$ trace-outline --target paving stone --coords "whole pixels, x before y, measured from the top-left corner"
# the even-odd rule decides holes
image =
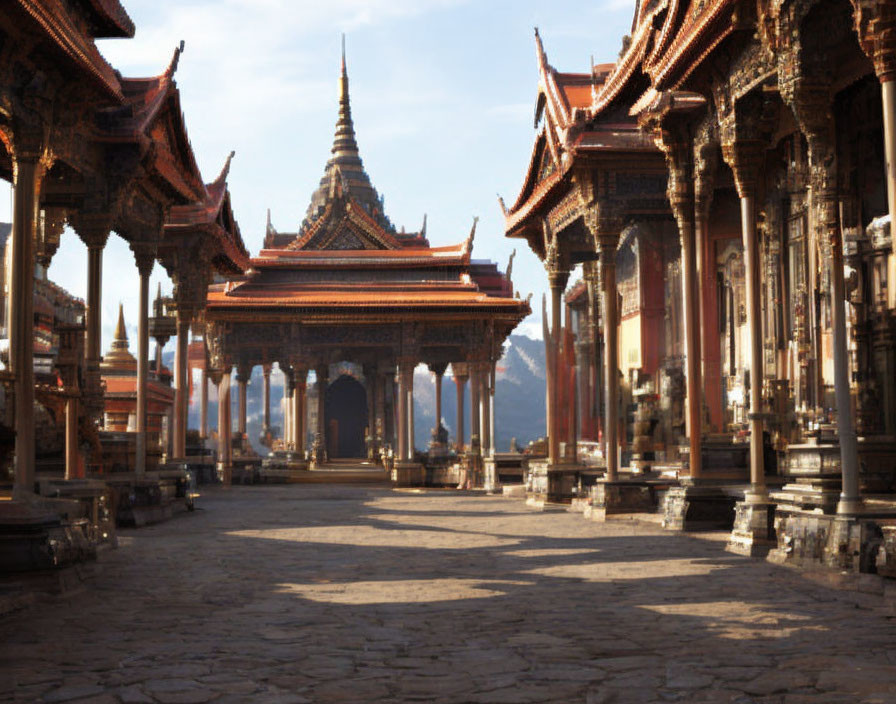
[[[284,485],[203,490],[203,511],[147,530],[123,531],[120,549],[105,554],[92,586],[78,594],[0,617],[0,701],[35,702],[120,701],[124,704],[258,702],[288,704],[331,702],[468,704],[472,702],[587,702],[591,704],[890,704],[896,696],[896,625],[890,600],[874,593],[852,594],[804,579],[798,572],[722,553],[725,540],[683,537],[634,521],[595,523],[566,512],[530,513],[516,500],[436,491],[411,494],[373,487]]]
[[[104,687],[92,684],[73,684],[60,687],[44,695],[42,700],[49,703],[66,702],[87,697],[101,695],[104,691]]]

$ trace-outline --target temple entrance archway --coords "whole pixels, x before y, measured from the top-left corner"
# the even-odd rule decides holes
[[[327,388],[325,402],[325,425],[328,434],[327,441],[328,456],[332,459],[345,458],[366,458],[365,431],[368,414],[366,389],[358,380],[344,373]]]

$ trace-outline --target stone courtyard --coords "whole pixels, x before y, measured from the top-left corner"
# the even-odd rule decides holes
[[[293,485],[206,489],[195,512],[147,529],[120,532],[120,549],[103,553],[89,589],[37,602],[0,619],[0,700],[23,702],[532,702],[645,703],[654,702],[823,703],[896,702],[896,631],[891,604],[880,595],[834,589],[790,570],[723,552],[724,541],[663,533],[656,525],[628,520],[594,524],[568,512],[536,512],[511,499],[443,491],[401,491],[379,486]]]

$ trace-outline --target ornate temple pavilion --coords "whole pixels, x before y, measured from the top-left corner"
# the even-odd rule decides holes
[[[304,457],[308,432],[305,420],[307,373],[314,369],[318,385],[318,424],[313,430],[312,459],[319,463],[327,458],[372,456],[385,447],[394,448],[399,482],[419,482],[421,467],[413,462],[413,369],[426,363],[440,382],[447,365],[455,365],[455,375],[471,377],[472,435],[480,436],[483,450],[491,446],[491,403],[495,364],[501,353],[503,340],[530,311],[528,303],[515,296],[511,283],[492,262],[472,260],[476,223],[465,240],[453,246],[431,247],[426,236],[426,220],[418,233],[399,232],[383,212],[383,203],[362,165],[351,116],[347,74],[343,57],[339,89],[339,113],[331,157],[298,232],[280,233],[268,222],[264,247],[242,279],[209,287],[206,314],[211,378],[236,364],[240,381],[247,378],[252,365],[277,363],[285,373],[290,408],[286,441],[298,458]],[[229,373],[220,376],[224,399],[229,393]],[[399,371],[397,390],[394,384],[396,365]]]

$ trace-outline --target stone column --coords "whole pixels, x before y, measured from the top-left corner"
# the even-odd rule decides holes
[[[748,415],[751,435],[750,444],[751,490],[745,498],[748,503],[766,503],[768,498],[765,482],[763,447],[762,396],[763,376],[762,353],[761,309],[758,237],[756,226],[755,197],[757,182],[764,154],[762,141],[746,139],[723,143],[723,156],[733,172],[740,202],[745,271],[745,294],[750,353],[750,411]]]
[[[177,314],[177,344],[175,354],[175,377],[176,383],[174,445],[173,452],[175,461],[182,461],[185,457],[185,450],[189,396],[188,366],[187,362],[190,327],[190,312],[183,309],[179,304]]]
[[[318,424],[315,441],[316,449],[316,460],[319,462],[325,462],[327,458],[326,435],[325,406],[326,393],[328,382],[328,366],[324,364],[316,367],[316,371],[318,391]]]
[[[407,408],[408,426],[407,430],[408,434],[408,460],[413,460],[415,456],[415,420],[414,397],[413,391],[414,383],[414,370],[417,363],[415,359],[410,365],[407,382]]]
[[[263,370],[263,426],[262,430],[264,437],[270,433],[270,388],[271,368],[271,364],[264,364],[262,368]]]
[[[456,417],[457,428],[455,442],[457,454],[463,452],[465,445],[465,423],[464,414],[465,394],[464,392],[468,377],[466,364],[452,363],[452,371],[456,387],[456,398],[457,402]]]
[[[78,398],[76,394],[66,399],[65,416],[65,479],[81,478],[79,468],[80,464],[78,440]]]
[[[480,397],[481,393],[480,366],[479,361],[474,361],[469,364],[470,394],[470,413],[471,421],[470,444],[470,450],[477,449],[481,450],[481,428],[480,424],[481,416],[480,411],[481,401]],[[478,445],[474,445],[474,436]]]
[[[231,400],[230,396],[231,390],[231,370],[228,364],[221,375],[218,390],[218,429],[219,443],[218,447],[219,461],[219,472],[224,486],[230,486],[232,478],[231,437],[231,423],[230,416]]]
[[[560,429],[561,367],[562,361],[560,352],[561,345],[563,294],[569,278],[569,270],[558,259],[546,263],[551,294],[551,343],[553,348],[552,361],[552,373],[553,383],[550,392],[550,405],[549,414],[550,422],[549,433],[548,462],[551,467],[561,463],[560,448]]]
[[[686,407],[687,433],[689,440],[689,475],[692,480],[700,478],[702,474],[702,400],[701,351],[699,321],[699,284],[697,276],[697,252],[694,222],[695,218],[693,145],[687,128],[679,126],[679,130],[668,128],[662,132],[661,146],[665,153],[669,175],[667,193],[674,216],[678,226],[681,248],[685,365],[687,390]],[[757,307],[759,303],[759,287],[755,288]],[[755,226],[752,234],[755,246]],[[754,266],[758,268],[758,261],[754,261]]]
[[[199,431],[201,440],[208,439],[208,376],[206,368],[204,366],[201,372],[200,409],[200,427]]]
[[[442,410],[442,387],[443,377],[446,365],[438,365],[434,367],[431,364],[430,368],[434,370],[435,394],[435,437],[438,438],[438,434],[441,428]]]
[[[486,457],[491,455],[491,426],[490,363],[483,363],[479,374],[481,387],[480,396],[481,427],[482,435],[481,440],[482,456]]]
[[[239,364],[237,372],[238,394],[238,431],[241,439],[245,437],[247,433],[247,387],[251,374],[251,366],[247,364]]]
[[[488,390],[489,402],[489,455],[493,457],[496,451],[495,444],[495,405],[494,401],[496,382],[496,375],[495,362],[490,363]]]
[[[135,471],[139,476],[146,472],[147,428],[147,391],[149,356],[149,332],[148,319],[149,297],[149,278],[154,265],[154,247],[152,251],[136,251],[139,276],[139,299],[137,361],[136,454]]]
[[[605,392],[604,452],[606,461],[606,480],[610,482],[618,481],[618,434],[619,416],[618,409],[619,391],[618,368],[618,312],[615,253],[619,234],[617,231],[615,241],[609,236],[599,247],[601,278],[603,286],[602,295],[602,304],[604,316],[605,364],[604,372]]]
[[[284,376],[283,424],[282,436],[283,440],[284,450],[289,451],[294,447],[294,440],[293,436],[294,426],[292,419],[294,390],[294,376],[292,368],[285,363],[281,363],[281,370]]]
[[[408,392],[409,377],[413,368],[407,360],[399,360],[399,383],[398,426],[397,430],[398,442],[398,459],[402,461],[410,459],[410,453],[408,440],[410,435],[409,430],[409,416],[408,403],[410,396]]]
[[[8,321],[10,366],[14,374],[15,412],[15,455],[13,497],[18,500],[28,500],[34,493],[35,470],[33,344],[33,299],[35,266],[34,247],[36,220],[42,177],[38,155],[17,155],[13,164],[14,198]]]
[[[294,380],[293,401],[291,413],[292,417],[293,437],[293,442],[296,454],[300,460],[304,458],[305,446],[304,409],[306,405],[307,378],[308,368],[294,363]]]
[[[872,61],[876,75],[881,85],[885,170],[889,212],[891,219],[891,228],[896,229],[896,8],[887,0],[852,0],[855,17],[855,26],[862,49]],[[892,250],[888,264],[888,306],[896,309],[896,236],[891,243]]]
[[[694,148],[695,168],[695,207],[695,239],[697,250],[697,268],[701,340],[702,374],[704,397],[708,410],[710,427],[716,432],[721,430],[723,423],[720,339],[716,287],[716,267],[714,249],[709,228],[709,216],[714,190],[718,143],[703,138]]]
[[[365,379],[367,383],[366,394],[368,417],[365,439],[367,458],[373,460],[376,454],[376,393],[378,379],[375,367],[371,365],[366,365],[364,369]]]
[[[386,442],[387,432],[386,394],[387,376],[378,368],[376,374],[377,374],[376,395],[376,407],[375,412],[376,414],[375,423],[378,419],[378,424],[375,432],[375,436],[378,448],[382,448]]]

